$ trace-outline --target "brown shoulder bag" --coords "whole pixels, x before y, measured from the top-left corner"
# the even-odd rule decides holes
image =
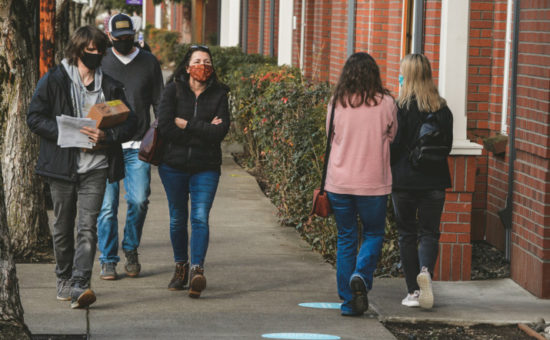
[[[335,112],[335,103],[333,103],[330,120],[329,131],[328,135],[327,140],[323,170],[322,179],[320,187],[314,190],[313,195],[313,200],[312,209],[309,215],[316,215],[320,217],[328,217],[332,213],[332,209],[326,192],[324,190],[327,172],[329,157],[331,149],[331,141],[334,129],[333,124]]]

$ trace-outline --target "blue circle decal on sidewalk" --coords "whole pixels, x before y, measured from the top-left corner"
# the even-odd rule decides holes
[[[337,340],[342,339],[338,336],[324,334],[306,333],[271,333],[269,334],[262,334],[262,338],[278,339],[301,340]]]
[[[300,303],[299,306],[304,307],[310,308],[329,309],[340,309],[341,305],[341,303],[323,302],[311,302],[307,303]]]

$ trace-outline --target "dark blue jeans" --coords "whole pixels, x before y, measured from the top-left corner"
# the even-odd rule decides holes
[[[136,250],[139,246],[142,234],[143,227],[148,209],[150,190],[150,164],[139,160],[138,155],[139,149],[124,149],[125,177],[123,181],[126,192],[125,198],[127,202],[126,222],[124,228],[124,235],[122,243],[123,250],[130,251]],[[102,206],[98,220],[98,246],[101,253],[99,257],[100,263],[117,263],[121,260],[118,254],[118,221],[117,217],[119,202],[119,182],[107,183]]]
[[[351,277],[359,276],[365,283],[368,290],[372,289],[373,278],[385,234],[385,227],[387,200],[387,195],[379,196],[362,196],[332,193],[328,192],[328,196],[333,210],[338,229],[337,252],[337,284],[339,296],[344,302],[341,307],[342,313],[352,313],[351,303],[352,293],[350,286]],[[363,226],[362,237],[362,243],[358,253],[359,234],[358,230],[358,216]]]
[[[396,217],[397,227],[399,235],[400,254],[408,291],[410,294],[419,289],[416,278],[422,267],[426,267],[432,276],[438,254],[440,233],[439,229],[441,216],[445,200],[445,190],[412,190],[410,191],[396,191],[392,193],[392,198]]]
[[[209,215],[217,189],[220,173],[216,171],[207,171],[191,174],[173,168],[165,164],[161,164],[158,169],[168,199],[170,218],[170,237],[173,249],[175,262],[185,262],[189,261],[188,248],[189,240],[187,227],[189,215],[191,224],[191,239],[190,243],[191,257],[190,264],[203,266],[209,242]],[[188,205],[189,197],[191,198],[191,208],[190,215]]]

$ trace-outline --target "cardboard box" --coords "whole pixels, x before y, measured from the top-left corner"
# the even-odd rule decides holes
[[[127,119],[130,109],[120,100],[114,100],[103,103],[99,103],[92,106],[88,114],[87,118],[90,118],[96,120],[96,128],[109,128],[117,125],[125,121]]]

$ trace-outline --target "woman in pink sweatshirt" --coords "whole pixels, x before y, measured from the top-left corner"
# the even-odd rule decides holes
[[[390,164],[390,144],[396,134],[397,126],[397,108],[393,98],[387,89],[383,87],[378,66],[375,61],[369,54],[360,52],[349,57],[343,69],[328,109],[335,105],[333,134],[325,187],[333,210],[338,229],[337,254],[337,283],[339,296],[344,301],[341,307],[341,314],[347,316],[360,316],[368,309],[367,293],[372,287],[373,276],[384,237],[387,200],[392,188],[392,178]],[[358,252],[358,216],[363,226],[361,247]],[[327,118],[327,131],[329,131],[330,113]]]

